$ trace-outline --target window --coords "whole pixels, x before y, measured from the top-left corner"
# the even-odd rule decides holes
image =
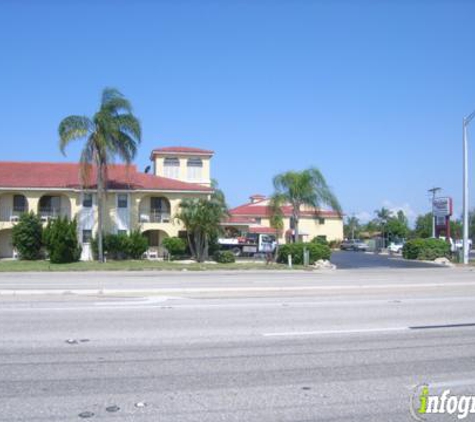
[[[176,179],[179,179],[180,175],[179,174],[180,167],[180,163],[178,158],[176,158],[168,157],[164,159],[164,177]]]
[[[262,220],[260,217],[256,217],[255,219],[255,223],[257,224],[261,224]]]
[[[13,198],[13,210],[16,212],[21,212],[19,213],[26,212],[26,198],[22,195],[14,195]]]
[[[127,194],[118,194],[118,208],[127,208],[128,206],[128,198]]]
[[[321,225],[325,224],[325,219],[323,218],[318,218],[318,223]]]
[[[165,198],[161,197],[154,197],[150,198],[151,211],[153,212],[168,213],[170,212],[170,205],[169,201]]]
[[[82,202],[83,207],[87,208],[91,208],[93,203],[92,194],[90,193],[87,193],[83,194],[83,204]]]
[[[82,233],[82,243],[85,244],[90,243],[92,239],[92,230],[83,230]]]
[[[187,162],[187,179],[191,181],[201,181],[202,179],[202,171],[203,163],[201,159],[199,158],[190,158]]]
[[[295,229],[295,221],[294,217],[290,217],[289,225],[290,229]]]

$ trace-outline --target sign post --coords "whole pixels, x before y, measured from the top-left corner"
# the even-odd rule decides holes
[[[447,241],[450,242],[451,233],[450,232],[450,217],[453,212],[453,205],[452,198],[448,197],[441,197],[433,199],[432,207],[433,215],[436,221],[436,237],[438,237],[441,230],[445,230],[445,236]]]

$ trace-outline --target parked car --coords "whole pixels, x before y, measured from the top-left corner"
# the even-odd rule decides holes
[[[346,240],[341,243],[340,248],[342,250],[365,251],[366,251],[370,248],[369,247],[366,243],[361,240],[357,239],[352,239],[350,240]]]
[[[455,241],[455,248],[458,249],[463,249],[463,240],[461,239],[459,239]],[[468,239],[468,243],[469,249],[470,251],[472,248],[472,240],[470,239]]]
[[[403,242],[391,242],[388,247],[389,252],[394,253],[401,253],[403,248],[404,244]]]

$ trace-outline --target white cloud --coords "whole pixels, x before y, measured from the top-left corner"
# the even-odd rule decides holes
[[[412,225],[415,221],[419,213],[412,208],[409,203],[404,203],[400,205],[396,204],[389,200],[384,200],[380,208],[383,207],[389,209],[392,215],[396,216],[398,211],[401,210],[403,211],[409,222]],[[364,210],[354,213],[348,214],[348,217],[355,216],[360,222],[360,223],[364,224],[377,217],[374,211],[368,211]]]

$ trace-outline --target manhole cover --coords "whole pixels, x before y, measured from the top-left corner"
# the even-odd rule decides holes
[[[89,411],[87,411],[80,413],[78,416],[81,418],[90,418],[94,416],[94,413]]]
[[[121,408],[116,405],[112,405],[114,406],[110,406],[106,408],[106,411],[109,412],[118,412],[120,409]]]
[[[301,388],[303,389],[301,390],[309,391],[307,390],[311,390],[311,387],[305,386]]]

